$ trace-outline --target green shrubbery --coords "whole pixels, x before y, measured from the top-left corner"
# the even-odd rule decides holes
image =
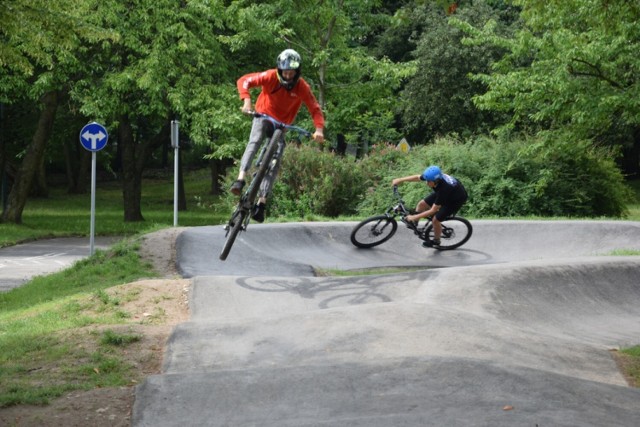
[[[364,216],[382,212],[391,202],[391,180],[396,177],[421,173],[430,163],[440,165],[444,171],[459,178],[468,190],[471,199],[460,213],[474,217],[498,216],[503,217],[515,216],[622,217],[632,194],[612,159],[612,153],[589,142],[539,138],[522,138],[507,142],[488,137],[480,137],[464,142],[452,137],[438,139],[434,144],[418,147],[405,154],[386,144],[376,145],[364,159],[356,159],[351,156],[342,157],[307,146],[288,146],[269,208],[269,216],[287,216],[304,218],[310,215],[333,217],[344,215]],[[429,191],[423,183],[404,184],[401,190],[404,199],[412,206]]]
[[[429,164],[439,164],[445,172],[460,178],[471,197],[461,213],[474,217],[493,216],[568,216],[591,217],[605,216],[616,217],[624,216],[627,203],[633,195],[612,159],[612,152],[593,146],[589,141],[578,141],[522,138],[506,142],[486,137],[478,137],[465,143],[451,137],[438,139],[436,143],[413,150],[409,156],[398,163],[394,176],[399,176],[419,173]],[[414,190],[421,185],[405,185],[402,191],[407,201],[417,201],[424,192],[424,187]],[[372,213],[370,203],[363,203],[362,208]],[[388,194],[388,189],[382,188],[376,191]],[[383,206],[378,204],[373,210],[379,211]],[[384,180],[390,182],[391,175]]]
[[[312,214],[333,217],[344,214],[356,214],[356,205],[353,201],[357,199],[364,191],[367,179],[362,172],[362,165],[352,157],[341,157],[327,151],[321,151],[317,148],[304,145],[298,147],[290,145],[285,152],[280,174],[273,191],[272,202],[269,209],[272,215],[283,216],[295,216],[304,217]]]

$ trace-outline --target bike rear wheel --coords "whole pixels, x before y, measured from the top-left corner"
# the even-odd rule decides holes
[[[353,229],[350,238],[353,245],[362,248],[370,248],[382,244],[391,238],[395,233],[398,226],[397,222],[393,217],[385,215],[378,215],[366,219],[362,221]]]
[[[449,250],[457,248],[463,245],[470,239],[473,230],[471,224],[467,219],[460,217],[450,217],[442,221],[442,233],[439,246],[435,249],[444,250]],[[425,236],[432,241],[434,237],[433,225],[432,223],[425,228]]]

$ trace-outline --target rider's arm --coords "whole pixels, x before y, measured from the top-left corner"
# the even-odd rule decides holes
[[[313,140],[320,143],[324,142],[324,138],[323,129],[321,128],[316,128],[316,129],[313,135],[312,136]]]
[[[313,120],[316,131],[314,135],[318,134],[324,138],[323,131],[325,122],[323,113],[320,106],[309,85],[305,80],[301,78],[298,83],[297,88],[302,100],[307,108]]]
[[[401,184],[399,183],[408,182],[415,182],[420,181],[420,179],[421,175],[410,175],[412,176],[407,176],[393,179],[392,184],[394,186]]]
[[[249,113],[253,111],[253,109],[252,102],[250,97],[242,99],[244,100],[243,105],[241,108],[241,109],[243,113]]]
[[[263,77],[264,73],[251,73],[241,76],[237,81],[237,88],[239,95],[240,99],[245,99],[250,96],[249,89],[261,85],[261,81]]]
[[[260,72],[245,74],[237,80],[237,88],[240,99],[242,99],[244,103],[241,108],[244,113],[253,111],[253,106],[251,102],[251,98],[250,89],[256,87],[264,85],[268,78],[268,71]]]
[[[243,113],[250,113],[253,109],[250,92],[248,91],[253,87],[258,86],[258,82],[261,73],[250,73],[245,75],[244,75],[237,80],[237,89],[240,97],[243,101],[243,105],[241,109]]]

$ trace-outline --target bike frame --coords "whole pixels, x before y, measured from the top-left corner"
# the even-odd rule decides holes
[[[421,227],[405,220],[406,216],[410,215],[415,213],[413,209],[407,209],[404,201],[399,194],[397,186],[393,186],[393,194],[398,199],[396,203],[387,209],[386,214],[391,217],[395,218],[399,216],[402,222],[408,226],[422,240],[427,240],[428,238],[424,232],[432,223],[432,220],[429,216]]]
[[[219,258],[225,261],[239,232],[247,230],[250,222],[251,216],[250,214],[258,194],[262,182],[264,178],[274,166],[272,162],[276,157],[277,153],[285,147],[284,134],[287,130],[291,130],[307,137],[312,136],[311,132],[299,127],[285,124],[268,115],[254,112],[250,114],[256,118],[262,118],[271,122],[274,128],[273,133],[269,140],[269,142],[263,145],[254,162],[256,170],[249,185],[241,197],[225,228],[226,232],[225,236],[226,240]]]

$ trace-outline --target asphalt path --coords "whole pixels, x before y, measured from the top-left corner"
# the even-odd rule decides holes
[[[0,248],[0,292],[9,290],[22,285],[37,276],[51,274],[66,269],[79,260],[90,256],[90,237],[73,237],[71,238],[60,238],[39,240],[18,245]],[[106,237],[96,236],[94,240],[94,250],[101,250],[107,248],[120,238],[114,237]]]
[[[640,343],[640,256],[611,256],[613,250],[640,250],[640,222],[566,221],[473,221],[474,235],[463,248],[444,252],[424,248],[404,227],[390,241],[375,249],[357,249],[348,240],[354,223],[306,223],[253,225],[239,237],[226,262],[217,259],[225,236],[221,226],[184,229],[176,243],[178,272],[192,280],[190,294],[191,320],[175,328],[169,340],[162,374],[149,377],[137,389],[132,421],[133,426],[635,426],[640,418],[640,389],[628,388],[611,355],[612,350]],[[354,276],[318,276],[321,271],[371,269],[381,267],[418,267],[395,273]]]

